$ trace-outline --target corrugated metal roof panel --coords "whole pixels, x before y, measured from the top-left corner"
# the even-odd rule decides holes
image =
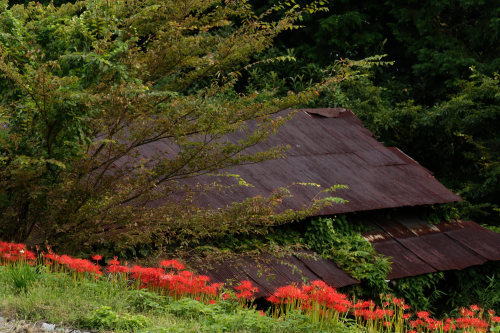
[[[469,227],[461,229],[446,231],[446,235],[459,242],[476,253],[489,260],[495,261],[500,260],[500,234],[494,232],[483,228],[478,228],[474,226],[469,226]]]
[[[393,257],[393,270],[389,278],[397,278],[405,276],[419,275],[423,271],[432,272],[466,268],[471,266],[483,264],[488,260],[500,260],[500,235],[484,228],[472,222],[466,222],[458,220],[436,224],[431,224],[415,216],[397,216],[391,219],[385,220],[376,219],[366,223],[371,226],[375,226],[375,230],[363,234],[365,238],[373,243],[376,251],[387,256]],[[422,262],[428,266],[422,266]]]
[[[248,257],[227,260],[224,262],[211,263],[209,267],[200,269],[199,272],[210,277],[212,282],[223,282],[232,285],[237,285],[238,281],[247,280],[252,281],[260,289],[256,294],[256,298],[269,296],[278,288],[290,284],[300,285],[308,281],[321,280],[336,288],[359,283],[345,272],[337,267],[335,263],[331,260],[326,260],[318,257],[314,258],[311,251],[303,251],[303,255],[278,258],[268,255],[263,255],[258,258]]]
[[[435,269],[422,260],[414,253],[395,240],[388,240],[386,241],[378,242],[373,244],[376,252],[392,258],[391,272],[388,275],[387,279],[394,279],[418,275],[435,272]]]
[[[297,256],[298,259],[303,262],[305,266],[313,272],[322,280],[328,284],[337,288],[359,283],[356,279],[354,279],[345,272],[337,267],[334,261],[320,258],[315,259],[310,256],[315,253],[311,251],[304,251],[305,255]]]
[[[476,255],[443,233],[438,232],[433,234],[423,235],[418,237],[406,238],[398,240],[402,245],[414,253],[437,271],[454,270],[460,270],[468,267],[485,263],[487,260]]]
[[[299,110],[291,120],[281,127],[277,134],[271,136],[267,141],[250,148],[248,152],[262,151],[277,145],[290,145],[285,158],[234,167],[223,171],[239,175],[255,187],[239,187],[229,194],[213,193],[201,196],[196,200],[200,206],[221,208],[235,201],[240,201],[256,195],[267,196],[275,189],[295,183],[317,183],[325,188],[337,184],[349,185],[349,190],[339,191],[338,195],[349,201],[349,203],[327,207],[319,214],[332,214],[428,204],[442,203],[461,200],[458,196],[447,189],[434,178],[430,172],[399,151],[385,147],[374,138],[372,133],[363,127],[362,123],[351,111],[339,112],[329,109],[318,109],[313,112],[333,115],[335,117],[322,117]],[[289,200],[284,208],[298,209],[313,199],[317,193],[310,187],[295,187],[292,191],[295,200]],[[149,157],[160,152],[173,155],[176,149],[170,147],[167,139],[140,147],[139,154]],[[229,142],[243,138],[246,132],[237,132],[228,136]],[[235,184],[235,180],[228,177],[220,177],[216,180],[227,185]],[[212,181],[215,177],[199,176],[193,179],[202,183]],[[286,110],[276,113],[275,117],[288,115],[292,110]],[[251,128],[256,125],[250,120],[247,127]],[[193,180],[180,180],[191,184]],[[161,205],[161,199],[154,204]]]

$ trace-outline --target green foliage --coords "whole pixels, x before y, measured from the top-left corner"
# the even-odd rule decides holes
[[[35,282],[40,278],[40,274],[37,269],[37,267],[32,266],[28,264],[20,264],[22,263],[4,268],[6,274],[13,287],[16,292],[22,292],[26,293],[31,285]]]
[[[329,218],[321,218],[313,219],[307,229],[304,236],[307,245],[323,257],[332,259],[344,270],[355,278],[364,282],[369,289],[375,294],[386,290],[387,286],[385,280],[390,268],[390,259],[376,253],[371,243],[364,239],[360,232],[360,227],[353,226],[346,221],[344,217],[336,217],[335,219]]]
[[[175,313],[179,317],[190,319],[195,318],[202,323],[198,331],[209,332],[224,332],[228,331],[233,332],[301,332],[330,332],[333,328],[339,331],[351,332],[355,332],[354,328],[349,326],[336,326],[325,324],[322,327],[316,323],[312,322],[308,316],[295,312],[290,312],[279,321],[272,317],[268,316],[263,316],[254,310],[248,309],[240,309],[235,306],[234,302],[221,301],[214,305],[206,305],[191,299],[183,299],[174,302],[168,307],[168,311]],[[177,327],[175,328],[166,328],[160,329],[160,332],[175,332],[184,331],[184,327]]]
[[[398,297],[402,297],[415,309],[426,309],[434,312],[437,310],[436,305],[444,294],[444,292],[439,289],[438,286],[442,281],[444,277],[444,272],[437,272],[413,277],[402,278],[394,281],[391,285],[391,289]]]
[[[500,264],[497,262],[489,262],[484,265],[473,267],[459,271],[455,271],[445,272],[445,277],[437,289],[442,290],[444,297],[440,300],[437,313],[445,313],[440,309],[453,309],[447,311],[454,315],[459,313],[458,309],[468,304],[478,304],[485,308],[492,308],[497,314],[500,310],[500,285],[498,277],[500,276]]]
[[[140,328],[146,327],[149,323],[147,318],[141,315],[131,315],[126,313],[122,315],[120,315],[110,309],[112,308],[108,306],[102,306],[97,309],[93,311],[91,317],[84,321],[83,325],[95,329],[122,329],[128,331],[135,331]]]
[[[189,298],[184,298],[177,301],[171,303],[168,307],[168,311],[178,316],[184,317],[197,318],[201,316],[214,315],[214,311],[212,307],[209,307],[202,303],[193,299]]]
[[[153,312],[163,312],[170,301],[168,298],[161,296],[157,293],[151,292],[144,290],[132,290],[127,298],[127,302],[131,310],[138,312],[144,312],[148,311]]]
[[[388,54],[388,59],[395,61],[395,67],[377,71],[376,84],[390,88],[394,97],[402,101],[410,96],[418,102],[430,105],[443,99],[457,88],[457,79],[467,79],[469,66],[476,66],[481,73],[491,75],[500,69],[500,29],[499,10],[496,0],[478,1],[426,1],[422,2],[408,1],[389,2],[380,0],[363,3],[350,0],[340,0],[328,3],[329,11],[317,17],[306,17],[304,23],[306,28],[282,35],[276,43],[281,49],[294,49],[298,58],[303,58],[322,67],[329,65],[340,58],[360,59],[377,54]],[[274,4],[275,0],[253,1],[260,8],[265,8]]]

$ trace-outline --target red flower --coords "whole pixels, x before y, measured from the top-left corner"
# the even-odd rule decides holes
[[[111,259],[109,262],[110,265],[118,265],[121,263],[116,259],[119,258],[115,256],[112,261]]]
[[[179,270],[184,270],[185,268],[185,266],[176,260],[174,259],[170,260],[165,260],[160,262],[160,266],[165,267],[170,267]]]
[[[111,265],[106,269],[111,273],[125,273],[129,272],[129,268],[124,266],[118,265]]]
[[[92,259],[96,261],[98,261],[102,260],[102,256],[100,255],[96,255],[92,256]]]
[[[429,316],[429,313],[426,311],[421,311],[416,313],[417,317],[421,319],[426,318],[430,317]]]
[[[469,310],[476,311],[480,310],[480,307],[476,305],[471,305],[469,308],[471,309]]]

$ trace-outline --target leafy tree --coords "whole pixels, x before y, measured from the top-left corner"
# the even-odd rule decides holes
[[[490,75],[500,70],[500,8],[496,0],[420,1],[409,0],[399,1],[391,1],[381,0],[366,2],[346,0],[328,2],[329,11],[316,16],[304,16],[305,29],[288,32],[279,37],[277,43],[282,49],[293,48],[297,55],[322,66],[330,64],[340,58],[360,59],[378,54],[388,54],[388,60],[396,62],[394,66],[377,72],[375,83],[391,89],[392,97],[397,101],[403,101],[410,96],[419,104],[431,105],[446,99],[448,94],[457,92],[460,88],[456,81],[467,79],[469,75],[469,67],[474,66],[481,73]],[[253,0],[254,5],[261,10],[277,2],[276,0]]]
[[[295,29],[295,23],[304,11],[313,12],[320,9],[316,3],[288,8],[277,6],[257,16],[246,1],[193,0],[189,1],[112,1],[99,0],[64,4],[59,7],[32,3],[8,7],[6,0],[0,2],[0,217],[0,238],[23,240],[30,237],[38,242],[45,240],[78,247],[119,240],[123,247],[151,241],[183,245],[199,242],[201,238],[230,233],[265,233],[269,226],[300,217],[301,212],[276,212],[277,203],[290,192],[283,188],[268,198],[254,198],[221,210],[201,210],[192,202],[194,191],[207,190],[202,185],[189,189],[178,183],[181,179],[212,172],[242,163],[252,163],[279,156],[283,149],[279,147],[256,153],[248,153],[246,149],[263,140],[286,120],[271,116],[276,112],[315,97],[315,86],[279,97],[272,89],[237,94],[235,89],[242,72],[251,66],[253,57],[271,46],[273,39],[284,30]],[[144,146],[154,147],[155,142],[169,143],[170,152],[141,151]],[[245,130],[246,136],[236,142],[225,139],[228,134]],[[248,119],[253,119],[255,124],[251,130],[245,128]],[[324,75],[319,85],[327,84],[332,78]],[[315,209],[323,203],[316,202],[303,209]],[[160,198],[167,201],[159,208],[154,203]],[[268,19],[279,14],[279,21]]]

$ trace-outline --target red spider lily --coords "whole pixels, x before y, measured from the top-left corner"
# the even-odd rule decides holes
[[[100,255],[96,255],[92,256],[92,258],[93,260],[98,262],[98,261],[102,260],[102,256]]]
[[[481,308],[479,306],[472,304],[474,305],[470,305],[469,309],[472,311],[479,311]]]
[[[425,322],[421,319],[417,319],[413,321],[410,321],[409,325],[414,328],[421,327],[419,326],[424,326],[425,324]]]
[[[128,267],[119,265],[111,265],[107,267],[107,271],[110,273],[127,273],[130,271]]]
[[[281,303],[288,304],[289,304],[296,301],[302,300],[306,300],[306,295],[304,294],[303,293],[301,289],[293,285],[289,285],[287,286],[281,287],[277,289],[273,295],[276,299],[279,299]]]
[[[371,308],[375,307],[375,303],[374,302],[370,300],[371,301],[360,301],[353,306],[357,309],[364,309]]]
[[[120,263],[117,259],[119,258],[115,256],[112,260],[109,261],[109,264],[112,265],[119,265]]]
[[[165,260],[160,262],[160,266],[168,268],[171,268],[169,267],[179,270],[184,270],[185,268],[185,266],[181,263],[174,259],[170,260]]]
[[[14,243],[0,242],[0,265],[3,262],[7,263],[12,262],[19,262],[17,261],[25,262],[29,264],[34,264],[36,257],[35,253],[31,251],[27,250],[26,246],[23,244]]]
[[[57,261],[59,257],[59,256],[53,253],[46,253],[42,254],[44,258],[54,261]]]
[[[484,329],[488,328],[488,324],[486,321],[479,318],[471,317],[464,317],[460,318],[457,318],[455,322],[458,328],[464,328],[473,327],[477,329]]]
[[[430,317],[429,316],[429,313],[425,311],[421,311],[416,313],[417,317],[421,319],[426,318]]]
[[[407,319],[408,319],[413,315],[410,313],[406,313],[408,314],[403,314],[402,318],[406,320]]]
[[[257,287],[253,286],[252,282],[247,280],[246,280],[239,282],[239,285],[234,288],[237,292],[236,295],[235,293],[236,298],[244,300],[251,300],[254,298],[254,294],[259,290]]]

